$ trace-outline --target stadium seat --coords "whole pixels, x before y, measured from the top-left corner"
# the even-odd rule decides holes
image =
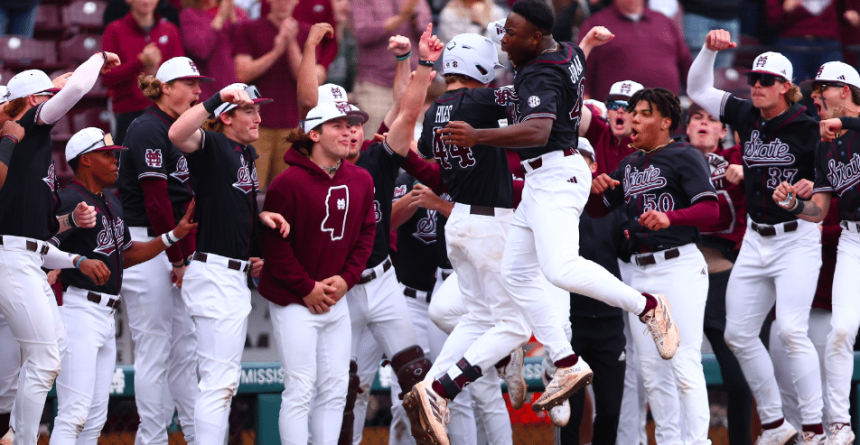
[[[96,29],[101,30],[103,26],[102,18],[107,6],[106,2],[99,0],[77,0],[62,8],[62,12],[63,24],[67,26],[73,26],[90,29]]]
[[[101,35],[96,35],[80,34],[59,43],[59,53],[60,61],[67,64],[71,67],[79,65],[90,58],[94,54],[101,51]]]
[[[73,134],[82,129],[88,127],[94,127],[102,129],[106,132],[110,132],[111,127],[110,124],[110,114],[105,108],[98,107],[79,110],[73,110],[70,117],[70,132]]]
[[[3,60],[5,65],[19,67],[23,69],[32,68],[38,68],[42,69],[56,65],[57,61],[57,53],[55,44],[51,41],[42,41],[22,36],[9,35],[0,37],[0,60]]]
[[[35,27],[36,30],[52,30],[61,28],[60,13],[57,5],[47,4],[41,4],[37,7]]]

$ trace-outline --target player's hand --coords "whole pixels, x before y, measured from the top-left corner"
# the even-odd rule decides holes
[[[461,147],[471,147],[477,144],[477,130],[467,123],[462,121],[450,121],[444,128],[437,130],[437,133],[441,135],[441,140],[448,145],[455,145]]]
[[[728,166],[726,171],[725,176],[728,181],[733,184],[738,184],[743,181],[744,177],[743,169],[741,165],[737,164],[733,164]]]
[[[322,280],[322,283],[331,287],[335,289],[334,293],[328,293],[326,294],[336,302],[337,302],[345,295],[348,290],[348,286],[344,279],[340,275],[336,275]]]
[[[52,286],[56,284],[62,270],[58,269],[57,269],[49,271],[46,275],[48,284]]]
[[[79,268],[81,272],[91,278],[96,285],[104,285],[109,278],[111,273],[107,266],[102,261],[94,259],[84,259],[81,263]],[[77,256],[75,260],[77,262]]]
[[[672,225],[668,217],[665,213],[654,210],[649,210],[643,214],[638,218],[638,222],[643,226],[650,230],[657,230],[664,229]]]
[[[795,187],[783,181],[774,191],[772,198],[779,206],[786,210],[794,207],[798,195]],[[789,194],[792,197],[789,199]]]
[[[317,47],[325,37],[334,38],[334,29],[328,22],[315,23],[311,28],[307,39],[305,43],[305,47]]]
[[[338,303],[329,296],[335,294],[338,290],[334,287],[320,282],[316,282],[314,288],[307,296],[303,297],[304,302],[312,314],[322,314],[330,311],[330,307]]]
[[[181,289],[183,283],[184,275],[187,269],[187,265],[183,265],[179,267],[172,267],[172,276],[171,281],[176,287]]]
[[[77,226],[81,228],[92,228],[96,226],[97,213],[94,206],[89,206],[86,202],[81,201],[75,208],[72,215]]]
[[[603,193],[606,189],[613,189],[621,183],[604,173],[597,176],[593,178],[592,182],[591,191],[592,194],[599,194]]]
[[[118,55],[114,53],[110,52],[104,52],[103,54],[106,58],[100,72],[103,74],[111,69],[116,67],[120,65],[121,61]],[[159,52],[159,59],[160,57],[160,50]]]
[[[283,216],[277,213],[264,211],[260,213],[259,217],[261,221],[265,226],[279,231],[283,238],[286,238],[290,231],[290,226]]]
[[[819,126],[821,140],[826,142],[830,141],[839,137],[838,133],[842,130],[842,121],[838,118],[834,118],[830,119],[827,119],[820,121]]]
[[[809,199],[812,195],[814,186],[813,182],[807,179],[802,179],[793,184],[796,191],[796,196],[802,199]]]
[[[582,48],[589,47],[591,49],[609,42],[616,36],[603,26],[595,26],[588,31],[581,41],[579,45]]]
[[[194,221],[194,212],[196,205],[195,200],[192,200],[189,204],[183,217],[173,230],[174,235],[176,235],[177,239],[182,239],[192,230],[197,227],[198,223]]]
[[[397,57],[402,56],[408,54],[411,50],[411,42],[408,37],[400,35],[392,36],[389,39],[388,51]]]
[[[412,192],[416,204],[421,207],[430,210],[438,211],[440,208],[440,203],[447,202],[437,195],[429,188],[422,184],[419,183],[414,185]]]
[[[729,32],[725,30],[720,29],[718,30],[712,30],[706,35],[705,47],[710,50],[719,51],[737,47],[736,43],[731,41],[731,36]]]
[[[853,27],[860,27],[860,13],[855,10],[847,10],[843,15],[844,19]]]
[[[262,269],[264,264],[264,262],[261,258],[257,257],[250,257],[249,262],[251,263],[251,267],[250,274],[252,278],[259,278]]]
[[[784,12],[789,13],[790,13],[797,9],[797,7],[801,5],[801,0],[784,0],[783,4],[783,8]]]
[[[52,83],[54,87],[54,88],[61,89],[64,87],[67,82],[68,78],[74,73],[70,72],[67,72],[53,79],[52,78]]]
[[[425,60],[436,61],[439,57],[444,49],[444,44],[439,40],[437,36],[432,35],[433,26],[431,21],[427,26],[419,41],[419,53],[421,60]]]
[[[220,91],[220,96],[223,102],[231,103],[236,105],[240,108],[246,106],[252,105],[254,103],[250,98],[245,90],[240,88],[225,88]]]
[[[15,137],[19,142],[23,139],[25,135],[25,131],[23,127],[16,121],[10,119],[3,123],[1,131],[0,129],[0,134],[5,135],[10,135]]]

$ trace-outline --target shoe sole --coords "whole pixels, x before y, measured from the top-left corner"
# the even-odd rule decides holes
[[[573,385],[570,389],[558,392],[554,395],[544,400],[542,400],[545,394],[531,405],[534,412],[544,411],[561,404],[573,394],[592,383],[593,376],[593,372],[589,371],[586,375]]]
[[[513,356],[510,364],[508,366],[512,368],[509,370],[506,369],[506,374],[512,374],[516,380],[516,387],[521,389],[521,391],[513,391],[511,390],[514,385],[508,385],[508,392],[511,402],[512,408],[516,410],[521,409],[523,406],[526,398],[527,390],[527,384],[523,376],[524,358],[524,352],[520,347]],[[512,397],[516,392],[518,397]]]
[[[439,445],[437,441],[434,441],[432,434],[427,432],[428,424],[423,416],[423,411],[421,408],[421,403],[420,398],[410,391],[403,398],[402,404],[410,420],[412,435],[418,445]]]
[[[664,312],[664,317],[666,317],[665,313],[671,314],[669,318],[670,318],[671,324],[670,330],[674,331],[675,337],[679,339],[679,334],[677,326],[674,320],[674,313],[672,312],[670,304],[668,300],[669,299],[662,295],[661,296],[666,309]],[[673,358],[677,351],[679,345],[675,345],[674,351],[670,354],[664,355],[665,347],[663,351],[659,351],[661,358],[665,360],[669,360]],[[664,338],[668,336],[668,331],[664,337]],[[790,445],[786,443],[785,445]]]
[[[522,408],[525,402],[527,391],[527,383],[520,373],[520,380],[517,385],[522,389],[519,391],[512,391],[511,386],[508,386],[508,392],[513,410],[518,410]],[[516,397],[512,396],[516,393],[518,394]]]

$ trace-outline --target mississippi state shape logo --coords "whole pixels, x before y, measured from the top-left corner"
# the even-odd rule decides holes
[[[340,186],[330,187],[325,200],[326,215],[321,224],[321,231],[329,233],[332,241],[336,241],[342,239],[344,235],[349,206],[349,190],[345,184]]]

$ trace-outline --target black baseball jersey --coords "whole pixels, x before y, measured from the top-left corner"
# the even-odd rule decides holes
[[[753,106],[752,101],[738,98],[728,93],[724,96],[720,119],[733,127],[740,135],[743,160],[744,181],[747,211],[753,221],[763,224],[776,224],[796,220],[796,216],[776,204],[772,198],[773,191],[783,181],[793,184],[802,179],[814,180],[814,154],[819,135],[818,124],[805,112],[807,108],[795,103],[777,117],[766,121],[762,118],[759,110]]]
[[[560,43],[558,51],[541,54],[516,70],[514,84],[514,88],[516,92],[515,105],[509,107],[509,119],[514,125],[534,118],[548,118],[554,120],[547,146],[522,149],[516,149],[522,159],[531,159],[553,151],[578,147],[578,133],[585,83],[585,57],[580,47],[567,43]]]
[[[498,121],[505,118],[506,93],[502,92],[499,100],[496,91],[490,88],[471,89],[463,88],[446,92],[437,99],[426,112],[422,133],[418,144],[419,152],[426,158],[435,158],[440,166],[442,177],[454,202],[473,205],[503,208],[512,208],[513,192],[511,177],[505,149],[483,145],[477,145],[470,148],[447,144],[442,141],[436,130],[443,128],[451,121],[465,121],[475,128],[498,128]]]
[[[815,178],[814,193],[825,192],[835,193],[838,197],[838,203],[841,220],[860,221],[860,118],[842,117],[843,128],[849,130],[842,136],[829,142],[819,141],[816,153],[815,167],[816,171]]]
[[[145,207],[143,190],[139,182],[146,178],[155,178],[167,180],[168,195],[173,207],[175,222],[179,221],[184,215],[185,206],[193,197],[191,178],[186,159],[182,152],[172,144],[168,136],[169,128],[175,120],[155,106],[151,106],[129,126],[123,144],[130,149],[121,154],[121,167],[116,185],[126,214],[126,223],[133,227],[152,227]]]
[[[42,104],[27,111],[17,123],[23,127],[25,135],[13,151],[8,167],[6,180],[0,193],[0,234],[25,237],[41,240],[47,240],[58,231],[59,225],[55,217],[55,210],[59,204],[58,186],[52,154],[53,145],[50,133],[54,124],[38,125],[38,114]]]
[[[374,207],[377,225],[373,248],[370,258],[367,263],[367,268],[375,267],[387,258],[390,245],[390,235],[392,204],[396,179],[401,165],[406,158],[396,153],[384,141],[371,144],[366,151],[362,152],[355,164],[365,169],[370,173],[374,181]]]
[[[435,272],[437,266],[436,255],[437,234],[436,227],[436,211],[418,207],[414,215],[397,229],[397,259],[396,270],[398,281],[411,288],[423,291],[432,291],[434,286]],[[409,173],[401,173],[397,178],[393,199],[396,201],[411,192],[416,181]]]
[[[195,194],[196,198],[195,219],[199,223],[197,229],[197,250],[201,252],[212,253],[235,259],[246,260],[252,256],[259,256],[258,235],[259,237],[257,195],[259,188],[254,160],[258,157],[252,145],[244,146],[221,133],[208,131],[203,131],[202,148],[186,156],[188,167],[195,180]]]
[[[699,241],[701,237],[697,227],[678,225],[655,231],[639,226],[638,217],[649,210],[664,212],[686,208],[700,200],[708,198],[717,199],[716,192],[710,181],[710,169],[700,151],[685,142],[678,141],[647,153],[638,150],[624,158],[617,169],[609,175],[620,182],[623,186],[605,190],[604,196],[611,209],[625,204],[627,210],[628,222],[626,228],[629,232],[631,245],[635,248],[640,242],[653,251],[663,250]]]
[[[112,193],[96,195],[77,182],[74,182],[59,192],[63,203],[57,213],[62,214],[72,212],[77,204],[82,201],[95,208],[97,213],[95,227],[87,229],[83,228],[75,228],[67,230],[53,237],[50,241],[62,250],[72,254],[81,255],[104,262],[110,271],[110,278],[101,286],[97,285],[87,276],[77,269],[62,269],[62,280],[64,287],[73,286],[84,289],[118,296],[122,284],[123,270],[123,252],[132,246],[131,236],[123,218],[123,208],[118,197]]]

